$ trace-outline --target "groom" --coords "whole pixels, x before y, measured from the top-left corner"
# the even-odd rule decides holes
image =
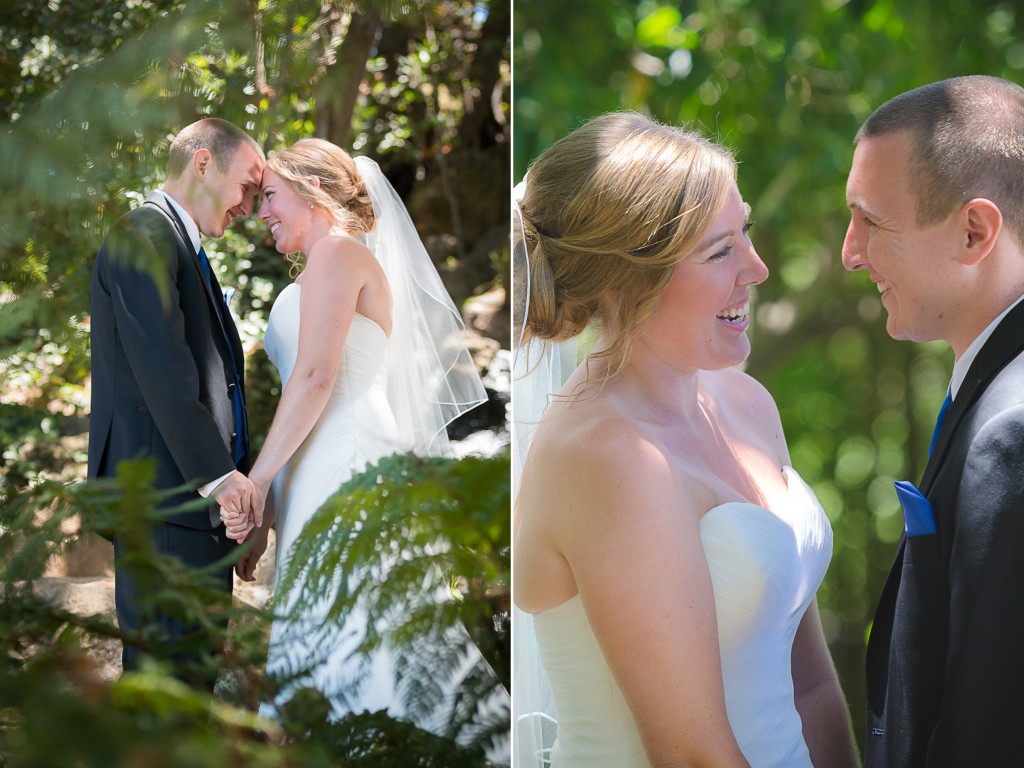
[[[846,192],[852,218],[843,247],[843,263],[848,270],[866,269],[888,313],[887,329],[892,338],[916,341],[946,340],[956,357],[950,388],[951,404],[940,421],[924,477],[903,501],[908,525],[877,608],[867,652],[868,711],[864,762],[869,768],[1018,765],[1024,710],[1024,302],[1024,88],[998,78],[970,76],[929,84],[896,97],[874,112],[859,130]]]
[[[146,456],[155,463],[156,489],[166,490],[190,484],[211,501],[206,508],[172,514],[153,526],[150,539],[158,552],[174,556],[190,567],[203,568],[232,554],[235,544],[226,537],[218,506],[260,516],[263,500],[245,474],[249,461],[243,385],[244,360],[239,336],[201,245],[200,235],[219,239],[235,217],[251,215],[264,164],[264,154],[254,140],[228,121],[208,117],[184,128],[171,143],[166,182],[135,210],[120,218],[109,232],[95,261],[91,302],[92,393],[88,477],[113,476],[120,460]],[[145,629],[156,634],[149,651],[170,658],[181,676],[187,663],[204,662],[217,649],[193,650],[201,634],[152,602],[150,592],[158,585],[133,565],[145,550],[125,532],[115,532],[115,601],[120,628],[127,633]],[[138,666],[141,651],[126,642],[121,656],[125,670]],[[231,567],[221,567],[214,575],[217,587],[231,594]],[[182,492],[162,503],[168,508],[196,498],[194,492]]]

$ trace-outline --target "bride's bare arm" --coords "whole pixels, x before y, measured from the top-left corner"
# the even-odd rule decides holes
[[[814,768],[854,768],[860,765],[854,740],[849,713],[821,627],[816,601],[812,601],[801,622],[794,640],[792,655],[792,670],[796,706],[801,716],[803,734]]]
[[[308,255],[301,281],[300,306],[300,323],[297,358],[293,371],[284,389],[264,445],[249,476],[265,496],[272,480],[309,434],[324,409],[336,379],[345,340],[352,322],[360,292],[367,281],[368,272],[363,264],[363,257],[373,258],[368,252],[362,253],[359,244],[339,238],[324,238]]]
[[[586,614],[610,668],[627,701],[652,766],[659,768],[671,766],[747,766],[727,720],[712,583],[698,532],[699,518],[664,452],[627,419],[607,419],[572,438],[572,446],[558,459],[559,490],[552,503],[556,505],[555,539],[574,576]]]

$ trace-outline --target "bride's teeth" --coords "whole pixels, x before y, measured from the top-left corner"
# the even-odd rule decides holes
[[[277,223],[272,226],[270,230],[272,235],[276,233],[276,231],[281,227],[280,223]]]
[[[739,306],[726,309],[716,315],[718,317],[731,322],[737,322],[747,317],[749,310],[749,301]]]
[[[889,287],[887,282],[880,282],[875,284],[879,292],[880,293],[884,293]]]

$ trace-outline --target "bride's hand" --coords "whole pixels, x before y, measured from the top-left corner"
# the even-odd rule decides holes
[[[242,581],[250,582],[255,581],[255,571],[259,560],[267,548],[268,542],[268,529],[261,527],[252,530],[243,543],[249,546],[235,567],[235,571]]]
[[[254,523],[252,515],[245,512],[237,511],[230,511],[221,506],[221,511],[220,516],[226,528],[228,538],[240,542],[244,540],[256,527]]]
[[[271,487],[269,482],[265,483],[254,481],[254,487],[255,491],[250,498],[250,519],[256,528],[264,527],[264,521],[266,516],[272,505]]]

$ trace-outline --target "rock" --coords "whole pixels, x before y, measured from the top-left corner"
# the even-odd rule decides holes
[[[271,529],[268,540],[268,547],[257,565],[254,582],[243,582],[235,575],[233,593],[236,603],[240,602],[255,608],[262,609],[266,607],[273,593],[276,553],[276,533]]]
[[[48,576],[36,580],[33,585],[33,593],[57,606],[81,616],[105,615],[116,624],[112,551],[112,545],[94,536],[97,541],[89,544],[102,552],[104,543],[110,550],[110,573],[88,577]],[[233,597],[236,605],[244,604],[259,609],[265,608],[272,594],[276,545],[272,530],[267,550],[257,567],[255,582],[246,583],[235,577]],[[98,678],[103,682],[113,682],[121,675],[121,643],[115,639],[84,636],[82,647],[89,659],[96,665]],[[52,570],[58,570],[69,561],[56,558]]]
[[[469,328],[465,335],[465,341],[469,352],[479,373],[484,376],[493,363],[500,348],[499,343]]]
[[[113,547],[110,542],[92,533],[79,534],[77,529],[69,532],[72,538],[63,553],[54,556],[48,561],[43,577],[112,577],[114,572],[113,557]]]
[[[472,297],[464,304],[463,311],[464,318],[468,327],[496,342],[495,347],[508,346],[508,340],[510,332],[510,320],[505,290],[501,285],[482,294]]]
[[[33,585],[33,593],[64,609],[82,616],[105,615],[115,621],[114,592],[113,576],[97,576],[93,577],[54,577],[37,579]],[[113,682],[121,675],[121,643],[116,639],[83,635],[82,649],[95,666],[96,675],[101,682]]]
[[[100,614],[113,616],[115,611],[114,606],[114,581],[112,576],[97,576],[93,577],[62,577],[42,578],[35,581],[33,585],[33,593],[76,614],[84,616]]]

